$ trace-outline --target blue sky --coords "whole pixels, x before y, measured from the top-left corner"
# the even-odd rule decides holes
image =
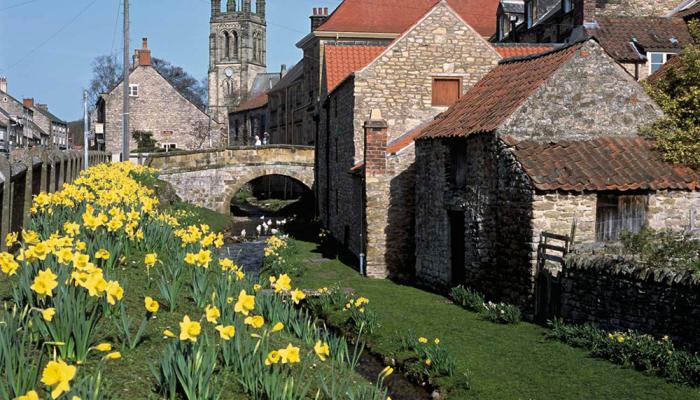
[[[121,0],[0,0],[0,76],[8,77],[8,90],[15,98],[34,97],[35,101],[48,104],[50,110],[60,117],[68,120],[80,118],[82,113],[82,91],[90,79],[92,60],[97,56],[112,53],[122,55],[121,33]],[[132,53],[135,46],[141,47],[141,37],[147,37],[154,56],[165,59],[182,67],[199,80],[207,75],[208,63],[208,45],[210,6],[209,0],[130,0],[131,28],[130,36]],[[278,71],[282,62],[290,66],[301,58],[301,52],[293,45],[309,31],[310,25],[308,17],[313,7],[328,7],[333,10],[341,0],[267,0],[268,37],[268,71]]]

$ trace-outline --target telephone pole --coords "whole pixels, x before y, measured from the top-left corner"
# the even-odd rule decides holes
[[[88,92],[84,91],[83,105],[84,107],[84,148],[84,169],[87,169],[89,165],[88,161],[89,141],[88,113]]]
[[[123,29],[124,33],[123,75],[123,107],[122,130],[122,161],[129,161],[129,78],[130,69],[129,56],[129,0],[124,0],[124,25]]]

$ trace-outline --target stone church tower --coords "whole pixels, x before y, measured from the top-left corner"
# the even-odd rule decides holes
[[[212,119],[228,128],[228,113],[245,99],[257,74],[266,72],[266,33],[265,0],[212,0],[209,46],[209,108]]]

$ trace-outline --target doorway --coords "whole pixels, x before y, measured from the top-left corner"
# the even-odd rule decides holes
[[[449,220],[450,239],[451,273],[451,286],[453,287],[465,284],[466,277],[465,262],[465,216],[463,211],[450,211],[448,216]]]

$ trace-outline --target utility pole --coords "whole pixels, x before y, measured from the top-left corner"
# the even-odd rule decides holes
[[[88,115],[88,93],[85,89],[83,98],[84,116],[84,130],[83,134],[84,138],[84,169],[87,169],[89,165],[88,159],[89,139]]]
[[[124,34],[123,75],[123,103],[122,136],[122,161],[129,161],[129,78],[130,69],[129,56],[129,0],[124,0],[124,21],[123,30]]]

